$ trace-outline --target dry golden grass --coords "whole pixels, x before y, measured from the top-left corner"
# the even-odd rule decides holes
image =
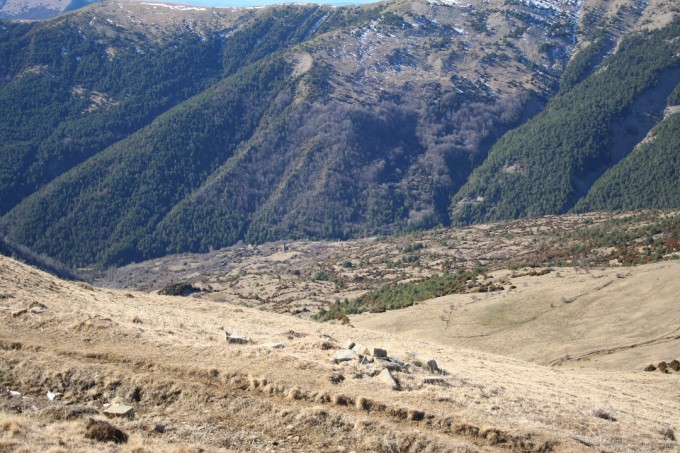
[[[401,310],[351,317],[354,326],[424,339],[435,343],[460,346],[514,357],[544,365],[624,371],[640,371],[650,363],[669,362],[680,355],[680,313],[677,309],[680,296],[680,261],[668,261],[644,266],[621,268],[556,268],[547,275],[514,277],[522,272],[496,271],[488,280],[504,283],[505,291],[452,295],[435,299]]]
[[[511,358],[381,332],[329,324],[322,324],[250,308],[191,298],[164,297],[145,293],[94,288],[82,284],[65,282],[6,258],[0,258],[0,379],[2,383],[0,437],[3,447],[11,451],[260,451],[589,451],[677,451],[677,443],[670,438],[679,415],[677,375],[637,372],[581,371],[549,368]],[[394,391],[360,372],[356,362],[331,363],[330,356],[350,338],[370,347],[385,347],[391,356],[410,365],[409,371],[395,372],[403,391]],[[84,438],[89,417],[102,419],[103,404],[118,401],[135,407],[135,418],[110,421],[130,436],[128,444],[101,443]],[[423,382],[433,375],[415,364],[432,356],[446,373],[436,385]],[[228,345],[223,332],[250,336],[252,344]],[[270,349],[267,343],[282,342],[284,349]],[[48,391],[58,394],[53,402],[45,398]],[[22,397],[10,396],[8,390],[22,392]],[[332,382],[340,374],[346,379]]]

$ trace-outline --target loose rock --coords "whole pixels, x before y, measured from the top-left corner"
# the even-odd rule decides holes
[[[356,343],[351,349],[356,353],[362,355],[366,355],[370,354],[370,352],[368,348],[362,344],[361,344]]]
[[[247,344],[251,342],[251,341],[249,337],[244,337],[233,334],[229,334],[228,332],[225,332],[226,341],[230,344]]]
[[[334,353],[331,359],[333,362],[338,363],[354,360],[358,355],[352,350],[343,349],[345,350],[339,350]]]
[[[108,417],[124,417],[130,419],[134,418],[134,408],[132,407],[117,403],[113,403],[102,412]]]
[[[393,375],[388,369],[384,369],[379,373],[375,379],[384,384],[388,386],[394,390],[400,390],[400,385]]]
[[[388,357],[386,358],[375,358],[376,364],[391,371],[405,371],[408,369],[409,365],[402,362],[398,360],[393,358]]]
[[[426,363],[427,366],[431,372],[436,373],[441,373],[442,371],[438,366],[436,361],[433,359],[429,359]]]
[[[373,357],[387,358],[387,352],[385,349],[377,348],[373,348],[373,354],[372,352]]]
[[[381,373],[383,369],[371,364],[367,363],[363,363],[359,365],[359,370],[363,373],[372,377],[376,376]]]

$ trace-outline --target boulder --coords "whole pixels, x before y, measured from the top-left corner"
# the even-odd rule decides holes
[[[352,350],[346,349],[336,350],[331,359],[333,362],[338,363],[349,361],[353,360],[357,358],[357,354]]]
[[[130,419],[134,418],[134,407],[128,406],[118,403],[113,403],[102,412],[109,418],[114,417],[124,417]]]
[[[383,349],[379,348],[373,348],[373,354],[372,352],[373,357],[386,358],[387,356],[387,351]]]
[[[350,349],[356,353],[362,355],[369,355],[370,353],[369,349],[365,346],[361,344],[357,343]]]
[[[674,371],[680,371],[680,362],[677,360],[673,360],[669,363],[669,367]]]
[[[381,383],[386,385],[394,390],[400,390],[400,385],[391,372],[387,369],[383,369],[374,379]]]
[[[651,372],[656,370],[656,367],[652,364],[651,364],[646,367],[645,367],[644,371]]]
[[[351,349],[355,346],[355,342],[351,340],[349,340],[347,344],[347,349]]]
[[[227,343],[232,344],[247,344],[251,342],[250,338],[241,336],[235,334],[231,334],[225,331],[225,335]]]

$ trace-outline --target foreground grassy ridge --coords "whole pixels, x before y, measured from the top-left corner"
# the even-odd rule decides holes
[[[680,406],[672,396],[677,392],[675,376],[658,373],[557,370],[510,358],[382,332],[327,323],[321,324],[233,304],[98,288],[80,283],[65,282],[0,256],[0,288],[3,309],[0,313],[0,375],[3,385],[27,398],[0,392],[0,444],[9,451],[116,451],[120,452],[197,451],[321,451],[480,452],[493,453],[621,451],[653,452],[678,450],[674,437]],[[410,371],[394,371],[402,386],[399,392],[362,372],[358,361],[335,365],[328,358],[349,339],[371,347],[385,348],[390,356],[408,365]],[[103,418],[102,409],[115,398],[135,408],[135,418],[109,420],[128,435],[127,445],[102,444],[86,437],[88,417]],[[410,352],[433,358],[447,374],[432,374]],[[224,331],[248,334],[251,344],[229,345],[224,341]],[[62,394],[51,401],[44,396],[49,391]],[[273,341],[284,345],[283,349],[268,348]]]

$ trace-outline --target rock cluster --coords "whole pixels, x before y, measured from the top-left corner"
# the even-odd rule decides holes
[[[649,372],[658,370],[663,373],[669,373],[673,371],[677,372],[680,371],[680,361],[676,360],[673,360],[668,363],[664,361],[659,362],[656,366],[651,364],[644,368],[644,372],[645,371]]]
[[[375,381],[394,390],[401,390],[402,386],[394,373],[409,372],[415,369],[422,369],[427,372],[442,375],[447,374],[438,367],[437,362],[432,358],[421,358],[415,354],[410,354],[413,358],[412,363],[406,363],[388,355],[387,350],[377,347],[370,349],[365,345],[352,341],[348,341],[345,349],[336,350],[331,357],[331,362],[336,364],[356,362],[357,377],[370,376]],[[427,379],[422,383],[445,385],[444,378],[438,377],[428,381]],[[335,380],[330,379],[334,383],[339,383]]]

